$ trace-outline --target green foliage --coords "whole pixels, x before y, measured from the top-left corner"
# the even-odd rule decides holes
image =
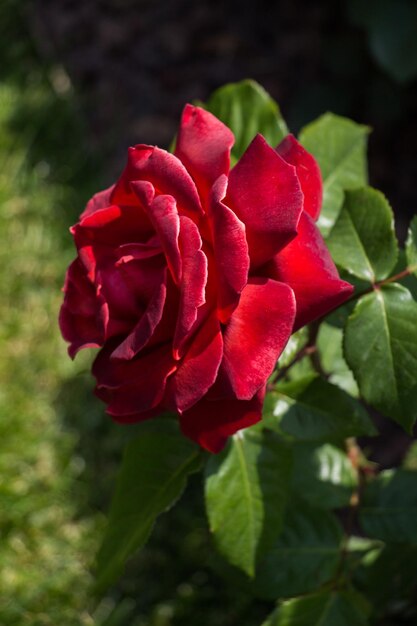
[[[360,519],[363,529],[369,536],[388,542],[408,542],[417,546],[417,471],[399,470],[387,470],[381,473],[376,479],[369,483],[364,491],[360,511]]]
[[[171,507],[179,497],[184,489],[188,475],[197,470],[201,462],[199,449],[187,439],[182,436],[176,423],[168,418],[143,424],[138,435],[126,448],[110,512],[108,526],[103,544],[98,555],[98,588],[103,589],[112,583],[121,573],[126,559],[144,544],[148,538],[157,516]],[[138,459],[140,464],[138,475]]]
[[[395,235],[393,213],[387,201],[381,193],[369,187],[347,192],[341,212],[327,242],[329,249],[336,264],[358,278],[373,283],[378,280],[386,278],[396,263],[398,252]]]
[[[235,136],[235,144],[232,151],[232,159],[238,160],[257,133],[262,134],[271,146],[275,147],[288,133],[287,127],[282,117],[278,106],[262,87],[252,80],[245,80],[238,83],[229,84],[215,91],[203,106],[226,124],[233,132]]]
[[[304,327],[292,335],[291,336],[284,350],[279,358],[278,365],[279,369],[287,367],[293,360],[296,356],[299,351],[307,344],[308,339],[308,335],[307,328]]]
[[[351,461],[345,452],[335,446],[327,443],[317,446],[307,443],[300,443],[294,446],[294,467],[292,477],[292,489],[295,494],[313,506],[320,508],[332,509],[349,505],[353,492],[358,483],[357,473],[353,467]]]
[[[366,146],[369,129],[352,121],[327,112],[322,117],[306,126],[300,133],[300,140],[306,149],[314,155],[318,162],[321,170],[323,181],[323,204],[318,223],[323,234],[328,235],[336,220],[342,207],[345,190],[355,189],[366,185],[367,179]]]
[[[405,457],[402,465],[405,469],[416,470],[417,470],[417,442],[415,441],[410,447]]]
[[[328,382],[333,384],[339,387],[353,397],[358,397],[359,393],[357,385],[352,373],[346,362],[343,353],[343,330],[324,321],[320,326],[317,339],[317,346],[320,363],[327,377]],[[375,434],[369,431],[368,434]]]
[[[282,603],[279,607],[266,621],[262,626],[366,626],[368,621],[364,612],[364,600],[351,591],[324,591],[300,598],[295,598]]]
[[[207,465],[206,492],[207,511],[211,530],[221,553],[234,565],[240,568],[250,576],[254,576],[256,559],[267,550],[280,533],[282,527],[291,468],[291,455],[288,447],[276,435],[248,431],[244,431],[233,437],[229,447],[219,455],[211,457]]]
[[[417,275],[417,216],[415,216],[411,222],[408,234],[406,245],[406,255],[408,263],[414,274]]]
[[[341,389],[314,375],[309,375],[287,383],[279,384],[268,400],[268,407],[273,415],[279,417],[279,428],[284,432],[300,440],[306,441],[325,440],[342,440],[347,437],[357,435],[370,435],[375,434],[375,430],[364,408],[353,398]],[[273,426],[271,420],[268,425]]]
[[[398,541],[370,552],[363,559],[360,566],[356,571],[354,577],[355,584],[365,596],[372,607],[376,620],[372,623],[383,624],[400,624],[404,623],[412,625],[416,623],[417,613],[417,608],[415,600],[417,588],[417,546],[412,546],[402,541]]]
[[[256,593],[259,597],[269,599],[294,596],[312,591],[329,581],[336,575],[340,559],[341,546],[343,535],[342,529],[333,514],[323,509],[313,508],[304,502],[288,509],[283,530],[278,539],[269,552],[258,562],[254,587]]]
[[[345,339],[345,355],[358,383],[361,394],[366,401],[384,414],[393,418],[410,432],[417,417],[417,385],[416,372],[417,350],[417,305],[407,288],[397,284],[388,284],[361,298],[347,321]]]

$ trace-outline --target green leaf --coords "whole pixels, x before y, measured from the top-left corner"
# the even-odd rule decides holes
[[[297,496],[305,500],[314,507],[329,509],[348,506],[354,489],[358,482],[357,474],[347,454],[338,448],[327,443],[318,447],[308,443],[299,443],[294,446],[294,456],[292,480],[292,487]]]
[[[317,120],[306,126],[300,133],[300,140],[306,149],[314,155],[318,162],[321,170],[323,181],[323,204],[321,213],[318,223],[322,233],[326,236],[334,224],[337,218],[343,203],[344,190],[353,189],[367,185],[367,170],[366,151],[368,127],[357,124],[350,120],[327,112]]]
[[[389,284],[361,298],[358,302],[346,325],[344,347],[346,360],[353,372],[363,398],[382,413],[394,419],[410,433],[417,416],[417,305],[407,288],[397,284]]]
[[[232,438],[229,446],[221,454],[211,457],[207,465],[206,488],[206,504],[210,527],[219,550],[231,563],[245,572],[250,576],[254,574],[256,558],[272,544],[282,528],[291,468],[291,455],[288,446],[279,439],[275,433],[241,431]]]
[[[287,383],[281,383],[268,401],[270,408],[274,399],[276,401],[272,413],[279,418],[279,428],[284,432],[302,441],[341,440],[351,436],[372,435],[376,432],[366,411],[359,402],[339,388],[314,375],[309,376]]]
[[[417,441],[414,441],[409,448],[405,457],[402,464],[403,468],[405,469],[417,471]]]
[[[102,591],[122,573],[125,560],[146,543],[157,516],[171,507],[181,495],[186,483],[187,476],[198,469],[201,463],[201,454],[199,448],[181,434],[175,421],[167,419],[141,423],[140,433],[126,448],[111,507],[107,531],[101,548],[98,555],[98,577],[97,588]]]
[[[414,216],[410,224],[408,235],[406,243],[406,252],[408,265],[410,270],[413,274],[417,276],[417,216]]]
[[[400,284],[407,288],[412,295],[413,299],[417,301],[417,271],[414,265],[410,265],[407,256],[407,252],[405,248],[404,249],[400,248],[399,251],[397,263],[392,272],[393,275],[403,274],[397,281]],[[410,231],[409,229],[408,242],[409,246],[413,245],[410,239]],[[403,272],[409,271],[416,272],[409,274]],[[408,254],[412,254],[411,249]]]
[[[328,381],[344,390],[351,396],[358,397],[359,391],[355,379],[344,358],[343,353],[343,330],[327,323],[321,323],[317,339],[317,347],[321,364],[325,372],[329,374]]]
[[[346,192],[344,204],[336,223],[327,241],[327,245],[336,264],[358,278],[374,283],[387,277],[397,261],[398,251],[394,227],[394,219],[392,210],[388,202],[382,193],[370,187]]]
[[[388,625],[401,624],[401,616],[408,615],[409,619],[406,623],[411,624],[417,623],[411,620],[412,616],[417,617],[417,609],[415,600],[417,561],[417,546],[397,542],[383,546],[378,550],[371,551],[363,560],[361,566],[355,571],[354,579],[373,606],[375,613],[374,617],[380,617],[389,610],[391,618]],[[395,619],[392,610],[395,606],[397,610],[399,621]]]
[[[351,591],[322,591],[311,595],[299,598],[294,598],[283,602],[265,622],[262,626],[366,626],[368,622],[364,608],[366,601],[355,592]]]
[[[240,82],[229,84],[217,90],[212,94],[207,103],[202,105],[231,129],[235,136],[235,144],[232,150],[232,156],[235,161],[239,159],[257,133],[261,133],[272,147],[276,147],[288,133],[287,127],[281,115],[278,105],[259,84],[251,80],[244,80]]]
[[[274,599],[278,597],[289,597],[314,590],[319,586],[328,581],[335,575],[340,561],[340,552],[343,533],[333,514],[323,509],[313,509],[304,502],[297,507],[293,507],[288,510],[283,531],[270,551],[258,562],[254,584],[254,590],[257,596],[266,599]]]
[[[284,350],[279,358],[278,364],[278,368],[280,369],[288,366],[297,354],[306,344],[308,340],[308,332],[306,327],[303,327],[291,336]]]
[[[400,470],[387,470],[383,472],[374,480],[367,485],[363,493],[360,510],[360,521],[364,530],[369,536],[389,542],[408,542],[417,545],[417,472],[408,470],[398,469]]]
[[[385,544],[381,541],[375,539],[371,539],[367,537],[354,536],[350,536],[346,544],[346,557],[344,565],[344,571],[349,578],[351,577],[353,571],[363,566],[365,562],[369,563],[373,560],[377,559],[383,549]]]

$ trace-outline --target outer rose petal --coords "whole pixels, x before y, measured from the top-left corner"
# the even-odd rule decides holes
[[[246,284],[248,279],[249,263],[248,245],[246,239],[245,226],[233,212],[222,201],[225,195],[227,186],[227,176],[221,176],[213,186],[209,204],[209,214],[211,226],[215,262],[217,271],[218,313],[221,322],[226,324],[238,304],[241,292]]]
[[[128,161],[125,171],[116,186],[112,198],[113,203],[132,202],[132,194],[130,183],[134,181],[147,181],[152,184],[155,189],[160,194],[173,196],[176,200],[179,212],[196,218],[203,213],[197,189],[193,180],[182,163],[176,156],[156,147],[139,144],[133,148],[129,148]]]
[[[169,379],[166,400],[165,402],[175,410],[179,412],[187,410],[204,396],[215,381],[223,354],[223,341],[219,321],[214,313],[200,326],[175,374]]]
[[[225,202],[245,224],[252,268],[257,267],[270,259],[296,236],[298,223],[303,207],[303,196],[295,168],[287,163],[269,146],[261,135],[257,135],[234,168],[230,172],[227,196]]]
[[[270,279],[252,278],[242,292],[240,302],[224,331],[224,357],[221,367],[222,375],[227,377],[237,398],[241,400],[249,400],[265,384],[273,369],[292,332],[295,315],[295,299],[292,289],[287,285]]]
[[[134,413],[123,415],[111,415],[114,422],[121,424],[132,424],[145,421],[154,417],[160,415],[162,408],[158,406],[152,409],[138,413]]]
[[[298,236],[267,265],[263,271],[265,275],[286,283],[293,289],[296,298],[297,310],[294,331],[302,326],[327,313],[344,302],[352,294],[353,286],[344,281],[340,280],[338,273],[323,239],[319,231],[311,217],[305,213],[300,220]]]
[[[180,246],[182,258],[182,279],[180,293],[180,300],[176,328],[173,343],[173,354],[176,359],[180,358],[185,344],[196,321],[198,310],[205,302],[205,287],[207,282],[208,268],[207,257],[201,249],[202,241],[197,227],[191,219],[183,216],[179,219],[181,223],[180,232]]]
[[[89,215],[100,209],[105,208],[112,204],[111,198],[115,185],[112,186],[102,191],[95,194],[88,202],[84,211],[80,216],[80,220]]]
[[[70,343],[68,352],[72,359],[80,349],[88,347],[99,347],[103,345],[108,318],[108,308],[103,298],[97,294],[93,285],[88,279],[84,267],[77,258],[68,268],[64,287],[65,297],[60,311],[59,320],[60,329],[64,339]]]
[[[322,183],[322,179],[320,169],[314,157],[304,149],[291,133],[283,139],[276,149],[277,153],[287,162],[295,167],[304,197],[304,209],[314,220],[318,219],[321,209],[323,192]]]
[[[230,152],[234,142],[234,136],[231,130],[213,115],[204,109],[187,104],[184,108],[176,144],[175,154],[182,162],[195,181],[201,197],[205,199],[212,185],[220,175],[229,173],[230,161]]]
[[[217,453],[224,447],[228,437],[239,430],[250,426],[261,420],[265,388],[261,388],[253,398],[247,401],[232,399],[209,400],[205,398],[196,404],[189,410],[184,412],[180,417],[180,425],[184,434],[198,443],[210,452]]]
[[[128,361],[110,358],[113,347],[109,346],[101,350],[94,362],[92,370],[97,380],[96,394],[108,404],[107,411],[110,415],[121,416],[144,412],[154,408],[159,404],[164,394],[167,378],[177,368],[171,356],[170,346],[166,344],[152,350],[147,354],[137,359]]]

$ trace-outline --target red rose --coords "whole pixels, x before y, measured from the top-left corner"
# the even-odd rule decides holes
[[[108,413],[119,422],[134,422],[147,419],[166,409],[177,411],[183,432],[209,450],[219,451],[229,435],[258,421],[261,417],[266,382],[293,331],[342,303],[351,294],[352,286],[341,280],[315,223],[321,207],[322,187],[319,169],[314,160],[290,134],[275,150],[258,134],[235,167],[229,173],[230,151],[234,141],[233,133],[210,113],[188,104],[184,109],[174,155],[153,146],[139,145],[130,149],[126,168],[116,185],[94,196],[72,231],[79,255],[68,269],[59,324],[72,356],[83,347],[101,347],[93,367],[97,395],[108,404]]]

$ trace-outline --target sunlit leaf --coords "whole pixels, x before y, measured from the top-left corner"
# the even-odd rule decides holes
[[[389,284],[361,298],[357,304],[346,325],[344,346],[346,360],[353,372],[358,383],[361,394],[366,401],[384,414],[394,419],[410,432],[417,417],[417,304],[407,289],[397,284]]]
[[[250,576],[254,575],[256,558],[274,542],[282,527],[290,478],[291,462],[291,455],[288,447],[273,433],[242,431],[233,437],[228,447],[221,454],[211,457],[207,465],[206,484],[206,504],[210,527],[219,550],[232,564],[240,568]]]
[[[396,263],[398,251],[394,228],[394,222],[392,210],[382,193],[370,187],[365,187],[361,189],[346,192],[344,204],[334,227],[327,241],[328,246],[333,258],[337,265],[359,278],[373,283],[387,277]]]
[[[348,506],[354,489],[357,484],[357,475],[347,454],[337,447],[327,443],[322,445],[316,446],[309,443],[299,443],[294,446],[294,457],[292,479],[292,487],[298,496],[316,507],[330,509],[339,507]]]
[[[306,149],[314,155],[318,162],[321,170],[323,181],[323,206],[318,223],[322,233],[326,236],[334,224],[343,205],[344,190],[353,189],[367,185],[367,169],[366,152],[368,127],[357,124],[350,120],[330,113],[326,113],[315,121],[306,126],[300,133],[300,140]]]
[[[240,82],[229,84],[216,90],[203,106],[226,124],[233,132],[235,136],[235,144],[232,150],[232,156],[234,160],[239,159],[257,133],[261,133],[272,147],[276,147],[288,133],[287,127],[281,115],[278,105],[260,85],[252,80],[244,80]]]

